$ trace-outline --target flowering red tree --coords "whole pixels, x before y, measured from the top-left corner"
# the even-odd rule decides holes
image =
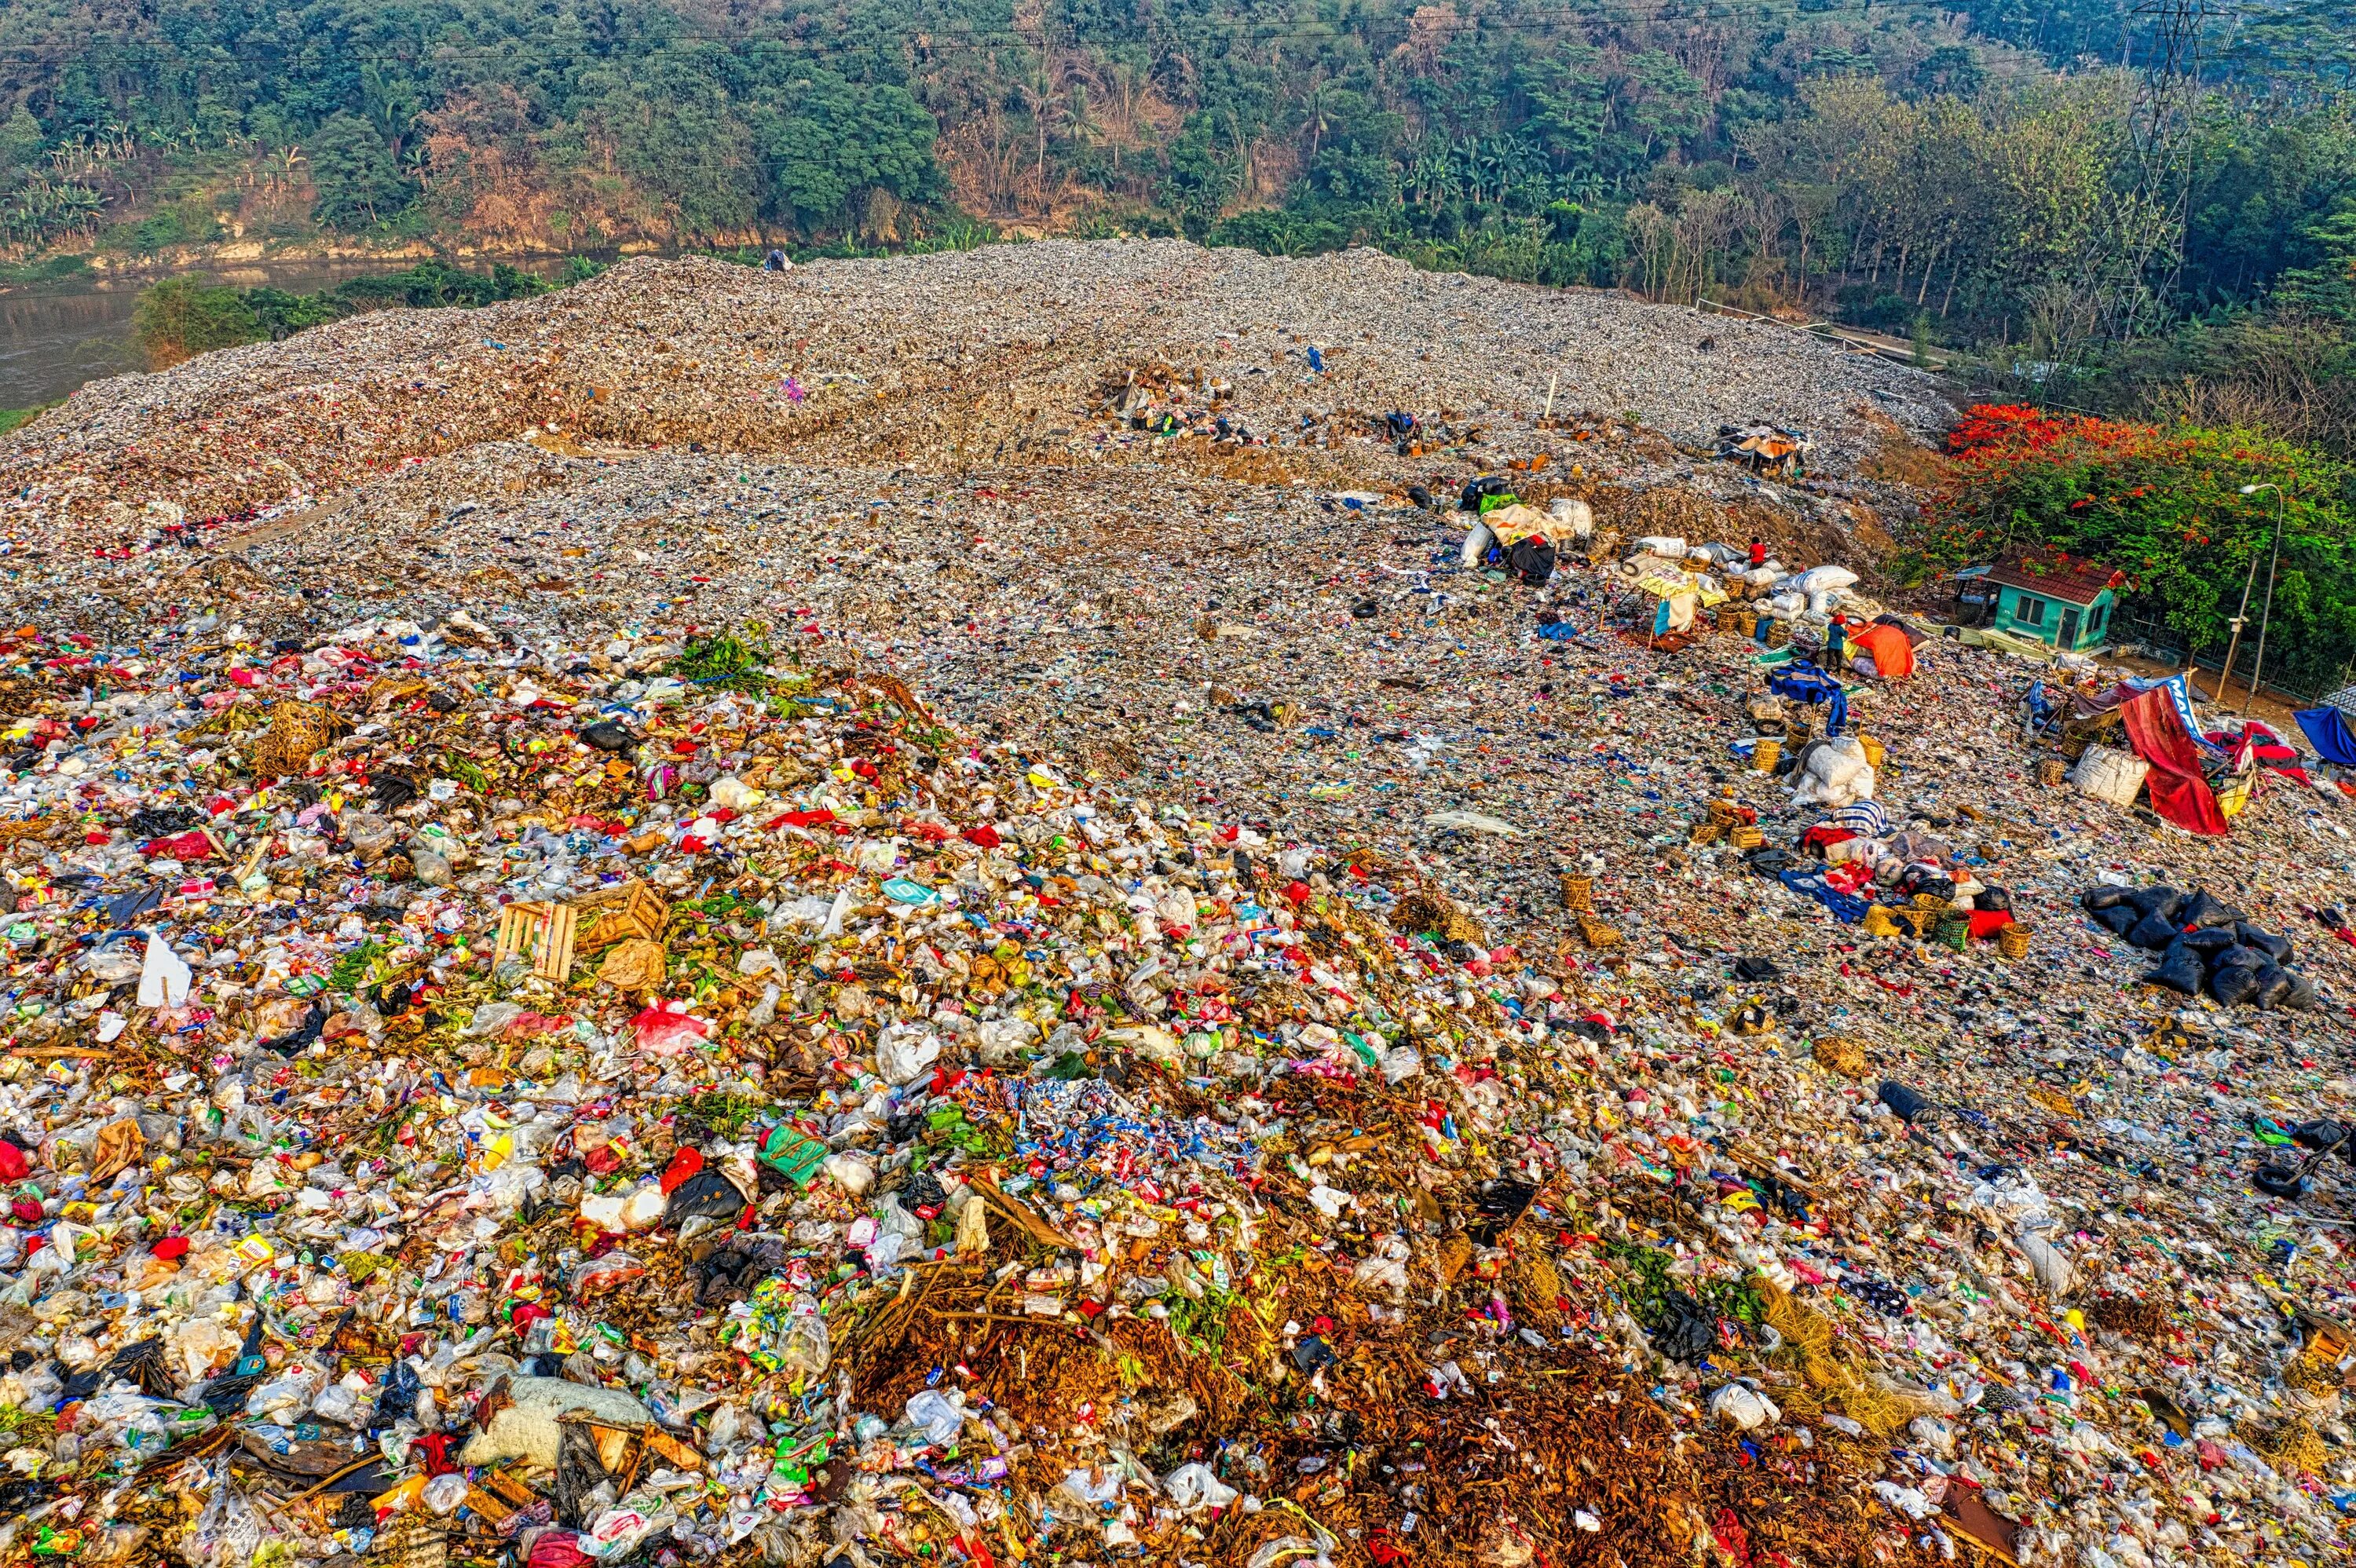
[[[2282,489],[2285,532],[2274,610],[2276,629],[2268,663],[2291,685],[2314,689],[2334,683],[2356,649],[2356,470],[2303,448],[2244,432],[2157,427],[1999,404],[1971,407],[1950,435],[1951,476],[1926,507],[1927,553],[1952,562],[2018,558],[2095,560],[2126,572],[2131,607],[2158,618],[2193,649],[2222,647],[2253,555],[2271,548],[2275,492],[2243,496],[2244,484],[2274,484]]]

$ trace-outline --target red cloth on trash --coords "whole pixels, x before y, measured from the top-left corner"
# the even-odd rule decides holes
[[[1969,937],[1973,940],[1984,940],[1992,936],[2003,927],[2014,923],[2014,916],[2009,911],[1986,911],[1976,910],[1968,912]]]
[[[1876,677],[1889,679],[1908,678],[1915,672],[1915,656],[1912,642],[1901,628],[1878,623],[1846,628],[1853,656],[1859,652],[1873,658]]]
[[[2199,751],[2164,687],[2153,687],[2119,705],[2131,747],[2137,756],[2152,764],[2147,784],[2154,810],[2168,820],[2194,833],[2224,837],[2230,830],[2203,773]]]
[[[678,1148],[659,1179],[660,1189],[667,1195],[703,1168],[704,1159],[700,1150],[691,1146]]]
[[[1826,825],[1819,825],[1809,829],[1802,841],[1802,850],[1821,855],[1824,850],[1835,845],[1850,840],[1858,837],[1853,831]]]

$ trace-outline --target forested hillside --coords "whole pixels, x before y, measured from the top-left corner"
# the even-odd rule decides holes
[[[2152,15],[2115,5],[1982,0],[1960,10],[1887,0],[1464,0],[1430,5],[1237,0],[327,0],[275,7],[243,0],[16,0],[0,11],[0,232],[16,258],[78,246],[155,251],[227,240],[422,241],[495,251],[593,251],[624,245],[860,247],[969,243],[992,232],[1174,232],[1290,252],[1371,241],[1430,264],[1821,315],[2033,360],[2103,364],[2147,403],[2201,368],[2203,417],[2265,417],[2303,437],[2345,443],[2350,411],[2293,394],[2342,376],[2356,257],[2356,125],[2348,88],[2353,44],[2323,1],[2204,16],[2201,93],[2173,165],[2189,192],[2153,176]]]

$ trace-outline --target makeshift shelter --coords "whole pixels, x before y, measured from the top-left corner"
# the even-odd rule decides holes
[[[1996,565],[1985,578],[1995,589],[1997,605],[1990,625],[1997,631],[2039,641],[2062,651],[2076,651],[2101,645],[2106,637],[2117,587],[2125,581],[2123,573],[2094,563],[2024,557],[2016,561]]]
[[[2294,717],[2322,761],[2343,766],[2356,766],[2356,732],[2352,732],[2345,715],[2336,707],[2326,706],[2296,712]]]
[[[1852,650],[1852,662],[1861,656],[1871,660],[1870,674],[1881,679],[1903,679],[1914,674],[1915,659],[1912,642],[1901,627],[1884,623],[1873,623],[1861,627],[1844,625],[1844,632]]]
[[[2129,740],[2136,755],[2152,765],[2146,783],[2154,810],[2166,819],[2194,833],[2222,837],[2228,832],[2227,820],[2203,773],[2201,748],[2208,743],[2196,729],[2189,727],[2179,709],[2168,682],[2158,682],[2119,704]]]

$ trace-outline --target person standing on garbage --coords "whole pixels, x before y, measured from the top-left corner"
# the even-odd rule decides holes
[[[1765,565],[1768,555],[1767,547],[1762,539],[1754,537],[1750,542],[1748,558],[1751,568],[1757,569]]]

